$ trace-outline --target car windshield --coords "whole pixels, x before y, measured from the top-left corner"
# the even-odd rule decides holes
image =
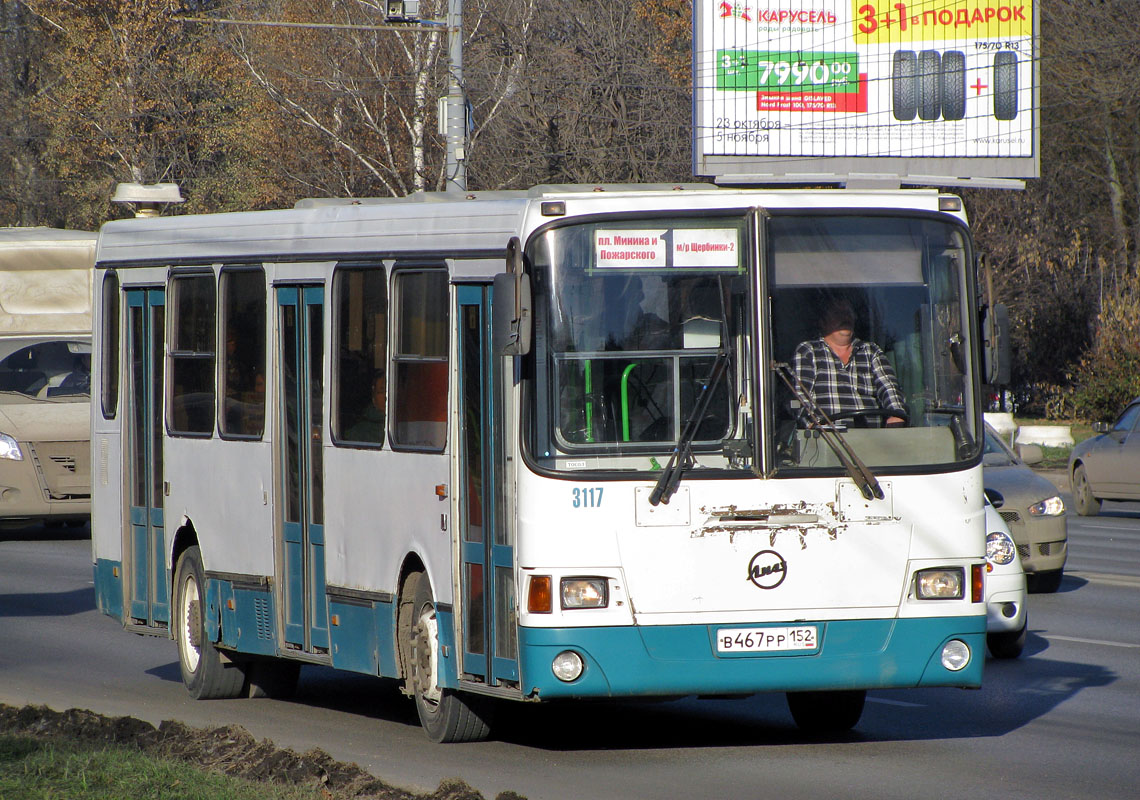
[[[88,399],[90,390],[90,343],[86,341],[59,339],[5,341],[0,348],[0,391],[10,396],[14,395],[43,400],[63,401]]]
[[[989,466],[1008,466],[1017,463],[1013,454],[995,432],[987,427],[985,431],[984,441],[983,462]]]

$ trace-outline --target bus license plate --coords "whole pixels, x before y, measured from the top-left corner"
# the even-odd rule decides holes
[[[818,649],[818,632],[816,626],[806,626],[722,629],[717,632],[717,649],[719,653],[755,653],[789,651],[812,651]]]

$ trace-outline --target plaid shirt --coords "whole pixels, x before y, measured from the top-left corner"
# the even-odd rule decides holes
[[[856,339],[852,341],[852,355],[845,366],[823,339],[819,338],[801,343],[794,352],[792,364],[795,373],[809,394],[828,416],[865,409],[887,409],[895,416],[906,418],[908,413],[893,369],[881,350],[876,344]]]

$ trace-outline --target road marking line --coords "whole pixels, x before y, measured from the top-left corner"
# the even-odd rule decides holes
[[[1070,637],[1061,635],[1045,634],[1045,638],[1051,640],[1058,640],[1086,644],[1090,644],[1135,649],[1140,649],[1140,644],[1135,644],[1129,643],[1098,640],[1076,637]]]
[[[1073,570],[1066,570],[1064,575],[1083,579],[1091,583],[1132,588],[1140,588],[1140,576],[1132,576],[1120,574],[1088,572]]]

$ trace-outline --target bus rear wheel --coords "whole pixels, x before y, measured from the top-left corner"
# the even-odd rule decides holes
[[[438,618],[426,575],[421,575],[416,589],[410,651],[411,655],[410,675],[418,715],[421,723],[430,740],[439,743],[478,741],[486,738],[490,734],[489,715],[489,702],[439,686],[439,657]]]
[[[787,693],[787,703],[794,720],[801,731],[813,735],[839,734],[851,730],[858,722],[862,714],[866,697],[866,690],[844,690],[842,691],[811,691]]]
[[[220,699],[240,697],[245,687],[245,675],[238,664],[223,658],[206,635],[204,610],[205,598],[205,583],[200,551],[196,545],[181,553],[175,573],[175,638],[177,642],[182,679],[193,699]]]

